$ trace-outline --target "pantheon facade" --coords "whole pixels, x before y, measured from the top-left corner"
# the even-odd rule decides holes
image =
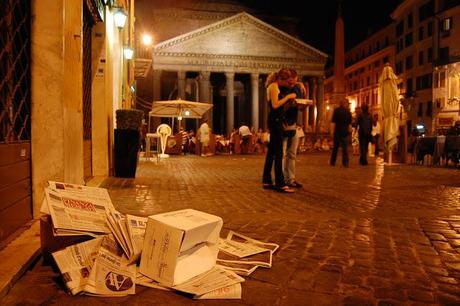
[[[204,116],[216,133],[227,134],[234,128],[238,128],[242,123],[255,128],[265,128],[268,109],[264,85],[267,75],[284,67],[292,68],[296,70],[309,91],[309,98],[314,102],[299,117],[299,122],[307,130],[314,130],[323,113],[323,87],[324,71],[327,55],[284,31],[254,16],[255,13],[243,7],[221,3],[217,6],[214,1],[205,6],[206,1],[198,1],[193,5],[181,7],[155,6],[155,1],[139,1],[136,10],[136,30],[139,35],[146,31],[155,37],[152,54],[142,53],[147,59],[151,54],[152,69],[145,76],[137,79],[138,107],[148,111],[154,101],[174,99],[178,98],[214,104],[212,109]],[[194,120],[185,120],[185,128],[194,128],[198,123]],[[288,21],[285,28],[290,30]]]

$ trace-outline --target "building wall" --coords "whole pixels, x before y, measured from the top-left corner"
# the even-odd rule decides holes
[[[416,124],[425,124],[429,134],[434,134],[438,128],[438,116],[445,111],[446,104],[441,101],[442,97],[438,95],[443,91],[439,87],[439,79],[437,81],[438,85],[434,84],[434,77],[438,78],[441,72],[449,70],[445,65],[460,61],[460,6],[456,1],[436,0],[406,0],[393,12],[392,16],[395,21],[397,30],[399,24],[404,24],[402,35],[398,37],[396,63],[401,68],[398,72],[403,84],[402,88],[406,98],[404,102],[405,108],[408,114],[408,128],[412,127]],[[405,36],[413,30],[407,27],[411,14],[413,18],[414,43],[410,47],[405,47]],[[441,27],[443,20],[448,17],[452,17],[451,22],[452,29],[444,32]],[[409,55],[413,57],[414,65],[413,69],[406,69],[406,60]]]
[[[62,1],[46,0],[32,0],[32,15],[31,60],[31,82],[32,168],[33,215],[38,218],[40,207],[44,197],[44,188],[49,180],[61,181],[80,184],[84,184],[83,161],[82,75],[82,34],[83,0],[66,0]],[[107,176],[110,172],[113,141],[114,111],[121,107],[123,73],[128,73],[122,70],[122,60],[123,32],[114,26],[110,11],[106,7],[106,22],[93,27],[92,49],[93,53],[92,64],[93,75],[92,84],[92,145],[93,175]]]
[[[394,25],[390,24],[372,35],[368,38],[349,50],[345,52],[345,88],[346,96],[350,103],[351,112],[355,112],[355,108],[364,104],[368,104],[372,113],[379,113],[381,108],[378,102],[378,80],[385,64],[388,63],[394,68],[395,59],[394,52]],[[329,104],[333,88],[332,84],[334,76],[331,71],[331,76],[325,80],[324,84],[327,116],[330,122],[332,114],[332,108]]]
[[[433,86],[434,116],[433,124],[438,131],[445,129],[453,125],[455,121],[460,120],[460,45],[459,41],[460,37],[460,6],[457,6],[443,11],[438,14],[438,19],[441,25],[439,35],[436,41],[438,42],[441,49],[447,48],[449,52],[442,52],[435,64],[433,75]],[[449,19],[450,28],[444,23]]]

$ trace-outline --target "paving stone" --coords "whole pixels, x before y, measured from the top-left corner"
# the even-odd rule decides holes
[[[434,297],[433,293],[425,290],[412,289],[408,289],[407,292],[409,299],[412,300],[416,301],[429,303],[434,302]]]
[[[392,287],[389,287],[385,288],[376,288],[375,291],[375,297],[378,299],[392,299],[398,301],[406,301],[407,297],[404,290],[391,288]]]
[[[359,296],[348,296],[343,299],[343,305],[346,306],[373,306],[374,304],[374,300],[371,298],[367,298]]]
[[[40,277],[34,279],[27,275],[20,279],[0,305],[37,304],[76,305],[102,305],[108,303],[118,305],[265,305],[409,305],[428,303],[447,305],[460,305],[459,289],[460,273],[458,266],[460,259],[460,216],[455,198],[460,189],[460,172],[443,168],[410,166],[385,167],[371,157],[369,168],[355,167],[358,158],[353,157],[350,169],[327,167],[328,154],[300,154],[298,158],[296,177],[306,185],[294,194],[284,194],[262,189],[260,185],[264,158],[260,156],[217,156],[206,158],[191,156],[171,157],[158,163],[140,162],[134,179],[109,177],[102,183],[108,190],[115,207],[121,212],[144,216],[186,208],[193,208],[221,216],[224,221],[223,235],[233,230],[254,238],[277,243],[281,247],[274,255],[272,269],[259,269],[243,283],[243,296],[241,300],[225,301],[194,301],[182,295],[137,286],[137,295],[119,299],[106,299],[84,296],[73,297],[66,294],[55,278],[55,274],[50,267],[34,267],[34,272],[40,271]],[[383,173],[382,180],[374,180],[379,173]]]

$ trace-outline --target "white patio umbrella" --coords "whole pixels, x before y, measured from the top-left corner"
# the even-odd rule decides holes
[[[178,99],[176,100],[154,101],[152,105],[152,109],[149,113],[149,119],[150,116],[157,117],[168,117],[173,118],[173,124],[174,122],[174,118],[179,118],[179,120],[190,118],[200,119],[213,105],[208,103],[197,102]],[[172,125],[173,129],[174,129],[174,124]],[[150,127],[150,121],[149,124]]]
[[[385,146],[389,153],[389,165],[392,161],[392,150],[395,144],[397,144],[397,137],[399,134],[399,124],[398,120],[399,110],[399,91],[397,87],[397,77],[394,73],[390,65],[387,62],[379,79],[379,97],[383,112],[384,120],[384,138]]]

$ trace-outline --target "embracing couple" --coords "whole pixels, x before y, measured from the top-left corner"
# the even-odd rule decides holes
[[[270,140],[264,166],[263,177],[263,189],[274,189],[280,192],[289,193],[293,193],[295,188],[299,188],[303,186],[295,180],[295,161],[298,142],[296,135],[296,126],[299,107],[295,98],[303,98],[306,94],[306,90],[302,83],[298,82],[298,77],[297,72],[293,69],[284,68],[269,75],[266,82],[267,98],[269,106],[268,126],[270,133]],[[273,184],[271,172],[274,164],[275,180],[275,184]],[[283,164],[283,155],[285,156],[284,165]]]

